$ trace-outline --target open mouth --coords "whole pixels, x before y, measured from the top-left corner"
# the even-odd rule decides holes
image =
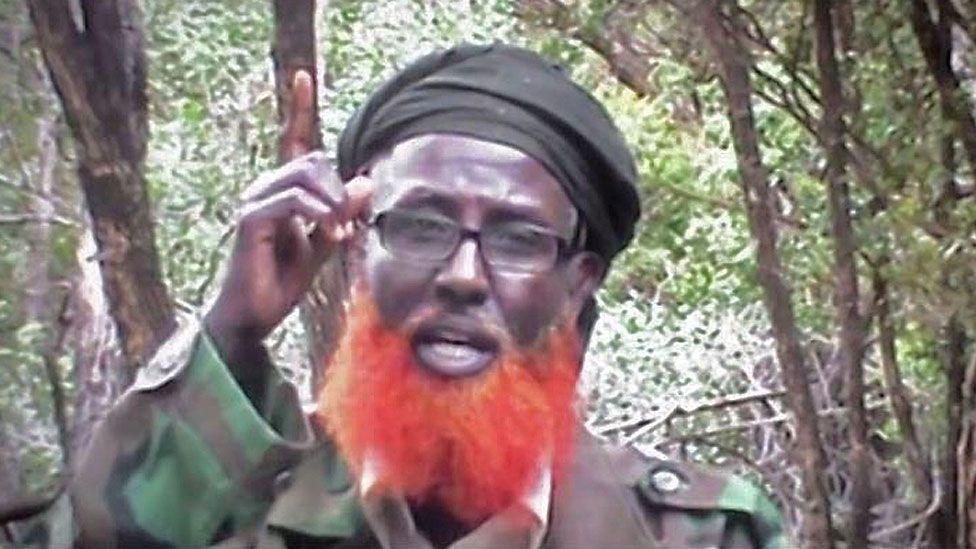
[[[439,375],[449,377],[460,377],[473,375],[482,371],[491,364],[498,352],[498,345],[491,336],[469,326],[436,324],[420,327],[413,337],[413,348],[415,356],[423,367]]]

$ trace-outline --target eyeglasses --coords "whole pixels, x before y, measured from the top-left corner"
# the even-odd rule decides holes
[[[433,214],[394,209],[378,213],[369,224],[377,227],[382,246],[398,257],[419,262],[442,262],[452,256],[464,239],[473,238],[478,244],[483,258],[492,269],[508,272],[541,272],[552,268],[570,245],[563,238],[538,226],[524,222],[503,222],[486,225],[479,231],[463,228],[454,220]]]

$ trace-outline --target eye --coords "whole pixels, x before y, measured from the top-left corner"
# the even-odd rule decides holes
[[[427,216],[408,214],[403,214],[395,217],[394,227],[390,228],[401,232],[406,236],[414,240],[423,241],[437,241],[450,240],[454,231],[453,224],[449,221]]]
[[[408,256],[429,259],[436,259],[445,253],[449,253],[459,234],[456,226],[452,221],[432,215],[427,215],[420,213],[397,211],[392,211],[385,214],[381,230],[385,246],[392,251]]]
[[[505,255],[527,257],[551,254],[557,245],[555,237],[542,229],[526,224],[509,224],[496,227],[485,236],[486,243],[494,252]]]

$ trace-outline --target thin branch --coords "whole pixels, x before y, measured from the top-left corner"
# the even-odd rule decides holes
[[[920,513],[903,522],[877,532],[870,534],[869,541],[873,543],[879,543],[884,539],[916,525],[928,518],[938,511],[942,498],[940,482],[936,481],[933,484],[933,493],[931,501],[928,507]]]
[[[741,212],[745,210],[740,204],[718,197],[702,194],[681,186],[665,182],[654,185],[668,193],[673,194],[679,197],[709,205],[725,211],[736,212]]]
[[[772,55],[776,61],[786,69],[799,89],[812,100],[816,103],[820,104],[820,98],[809,82],[816,82],[816,77],[809,72],[801,69],[796,65],[790,62],[790,60],[785,54],[778,50],[763,30],[755,15],[735,4],[736,12],[749,20],[750,26],[755,30],[755,34],[748,32],[745,25],[728,24],[728,28],[742,30],[738,34],[743,36]]]
[[[53,207],[63,211],[72,209],[63,199],[56,195],[45,195],[38,192],[30,187],[13,183],[10,179],[6,178],[0,177],[0,186],[4,187],[30,198],[48,203]]]
[[[234,226],[230,224],[224,231],[209,255],[207,272],[202,282],[197,287],[193,301],[197,307],[202,305],[209,289],[215,278],[220,266],[221,261],[224,257],[222,253],[229,239],[234,233]]]
[[[685,442],[698,437],[714,436],[731,432],[746,430],[757,427],[782,423],[790,420],[793,416],[787,412],[770,417],[723,426],[669,438],[656,442],[652,445],[668,444],[680,442]],[[845,416],[849,413],[847,407],[841,406],[818,411],[817,415],[820,419],[836,416]],[[886,401],[881,400],[870,403],[865,407],[868,411],[887,407]]]
[[[0,45],[0,55],[6,58],[10,61],[15,63],[20,61],[19,60],[18,54],[15,54],[14,50],[5,46],[6,45]]]
[[[819,133],[813,120],[813,116],[806,107],[796,101],[795,94],[791,94],[784,84],[776,78],[767,72],[757,67],[753,67],[753,71],[761,80],[769,83],[779,91],[779,100],[775,99],[765,90],[757,86],[755,89],[756,94],[768,102],[784,110],[787,114],[791,116],[811,134],[819,140]]]
[[[71,462],[70,429],[68,414],[66,408],[66,397],[57,359],[64,353],[65,341],[70,323],[68,309],[71,295],[67,291],[62,299],[56,322],[57,327],[55,336],[42,354],[42,361],[49,386],[52,409],[62,453],[62,460],[64,467],[68,467]]]
[[[690,415],[701,411],[714,410],[772,398],[780,398],[787,393],[782,389],[768,390],[755,391],[708,400],[701,401],[690,405],[677,404],[671,407],[663,414],[659,414],[652,417],[643,417],[630,419],[592,428],[596,434],[603,435],[617,431],[627,430],[633,428],[642,428],[649,424],[657,423],[662,417],[673,415],[677,416]]]
[[[622,444],[625,446],[630,445],[633,441],[638,439],[662,425],[668,422],[678,413],[679,409],[678,405],[674,405],[669,408],[667,412],[659,416],[652,421],[645,424],[629,435],[622,440]]]
[[[20,187],[26,187],[31,178],[30,174],[27,170],[27,163],[25,159],[25,155],[21,152],[20,148],[16,140],[11,133],[6,127],[0,126],[0,137],[4,137],[8,144],[7,148],[18,167],[20,174],[23,178],[23,183]]]
[[[0,214],[0,225],[21,225],[33,223],[42,223],[55,224],[70,227],[79,227],[75,221],[59,216],[49,216],[29,214]]]
[[[708,410],[712,410],[724,408],[772,398],[778,398],[786,395],[786,389],[775,389],[773,390],[761,390],[744,393],[713,399],[701,401],[681,409],[686,413],[693,413]]]

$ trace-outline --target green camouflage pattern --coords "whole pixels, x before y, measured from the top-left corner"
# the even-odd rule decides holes
[[[272,547],[432,547],[415,529],[408,512],[385,503],[365,503],[332,444],[317,435],[303,412],[296,392],[265,359],[269,376],[263,402],[254,402],[241,389],[198,324],[184,329],[168,342],[98,428],[70,486],[70,493],[54,503],[42,517],[7,525],[8,544],[27,547]],[[493,518],[451,547],[751,547],[772,548],[788,546],[777,509],[757,488],[743,480],[668,461],[653,460],[633,450],[607,449],[589,434],[582,433],[570,475],[552,491],[549,521],[535,534],[518,531]]]

